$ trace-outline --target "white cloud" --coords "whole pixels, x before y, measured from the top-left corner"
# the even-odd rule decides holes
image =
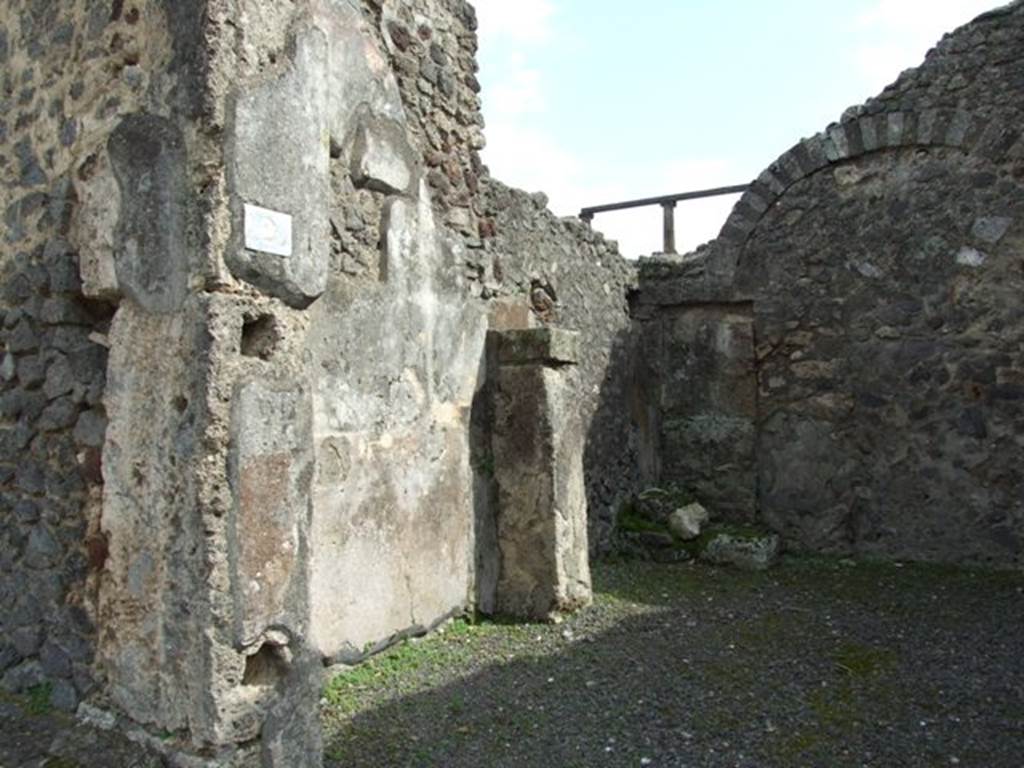
[[[489,46],[503,38],[512,42],[525,43],[539,43],[547,39],[551,31],[550,22],[555,10],[552,0],[473,0],[473,4],[476,9],[479,23],[479,34],[482,46]]]
[[[494,84],[484,96],[488,107],[488,115],[493,119],[510,118],[541,111],[544,106],[544,96],[542,86],[542,72],[529,68],[518,62],[512,62],[504,77]]]
[[[546,79],[556,75],[540,71],[535,64],[547,47],[558,44],[554,28],[560,0],[475,0],[480,22],[487,142],[484,159],[497,179],[531,191],[543,190],[549,197],[551,209],[560,215],[575,215],[581,207],[737,183],[753,178],[761,169],[739,167],[730,159],[688,157],[654,167],[629,169],[627,178],[617,177],[612,164],[588,163],[573,145],[562,144],[542,126],[547,98]],[[852,42],[852,63],[860,73],[865,97],[878,92],[904,69],[920,64],[926,52],[944,34],[999,4],[998,0],[866,0],[849,31]],[[656,207],[597,215],[595,227],[619,242],[621,251],[629,257],[661,250],[662,210]],[[676,210],[676,249],[683,253],[716,236],[738,197],[732,196],[680,203]]]
[[[547,138],[534,129],[530,117],[543,111],[545,100],[542,73],[529,63],[533,55],[551,40],[551,19],[554,13],[554,0],[474,0],[478,16],[482,71],[481,75],[485,88],[482,95],[486,122],[487,147],[484,151],[484,159],[498,177],[512,184],[525,184],[528,178],[515,178],[516,173],[525,167],[538,169],[541,158],[555,167],[563,167],[568,161]],[[544,182],[543,178],[529,184],[532,189]]]
[[[483,156],[493,175],[505,183],[531,192],[542,191],[548,196],[550,208],[559,216],[576,215],[582,207],[732,184],[752,176],[727,160],[711,158],[684,158],[649,169],[636,169],[629,179],[618,178],[609,168],[588,163],[570,148],[562,145],[544,130],[535,118],[544,101],[543,83],[540,73],[527,69],[512,68],[485,93],[487,145]],[[662,209],[654,206],[597,215],[594,227],[619,243],[621,252],[630,258],[662,250]],[[676,212],[676,245],[679,252],[686,252],[716,236],[737,198],[731,196],[679,203]]]
[[[688,159],[647,169],[635,169],[628,179],[618,178],[609,168],[588,163],[573,146],[564,145],[542,126],[547,97],[545,78],[551,76],[532,65],[547,46],[556,44],[550,28],[555,6],[551,0],[477,0],[482,40],[484,92],[487,144],[482,156],[495,177],[508,184],[531,191],[542,191],[548,196],[551,209],[558,215],[576,215],[582,207],[732,183],[736,175],[728,163],[707,159]],[[598,215],[594,226],[619,243],[622,253],[631,257],[661,250],[662,212],[656,207]],[[736,199],[730,198],[680,204],[678,211],[677,249],[683,252],[715,236]]]
[[[858,44],[854,52],[854,59],[863,78],[868,93],[875,93],[894,80],[901,71],[920,64],[928,50],[946,33],[972,20],[975,16],[1002,4],[996,0],[876,0],[856,18]]]
[[[476,0],[482,55],[483,102],[486,121],[487,144],[482,156],[493,175],[505,183],[531,191],[542,191],[548,195],[552,208],[562,216],[577,212],[586,198],[583,162],[570,150],[562,146],[540,127],[546,100],[544,81],[546,75],[530,64],[536,54],[553,41],[551,25],[555,10],[555,0]]]

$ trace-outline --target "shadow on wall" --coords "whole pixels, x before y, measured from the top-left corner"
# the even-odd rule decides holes
[[[621,506],[652,481],[654,455],[649,431],[651,398],[647,388],[647,381],[638,367],[638,336],[631,327],[616,332],[611,341],[608,363],[598,387],[597,405],[585,436],[584,457],[584,471],[587,500],[589,547],[592,556],[609,551],[616,518]]]
[[[97,535],[98,508],[89,509],[87,502],[102,483],[100,456],[106,425],[103,397],[108,350],[94,339],[104,339],[112,312],[108,304],[82,299],[76,257],[68,242],[57,236],[38,246],[32,253],[19,253],[7,262],[1,281],[6,310],[2,339],[5,352],[0,363],[0,415],[5,423],[0,433],[0,518],[0,571],[6,574],[0,588],[0,672],[4,689],[19,692],[49,681],[54,707],[71,712],[93,688],[94,626],[86,608],[94,597],[89,591],[88,576],[102,569],[106,553],[105,541]],[[22,216],[41,214],[38,227],[66,231],[70,197],[60,183],[49,196],[39,193],[19,203]]]
[[[601,378],[587,386],[588,371],[574,365],[569,375],[571,391],[580,395],[568,407],[579,408],[579,402],[591,388],[595,395],[593,416],[582,432],[584,485],[587,505],[588,548],[591,556],[608,552],[619,507],[638,492],[642,482],[653,482],[653,472],[640,464],[655,461],[650,438],[640,426],[651,421],[645,378],[637,373],[637,337],[631,328],[614,333],[608,347],[608,363]],[[493,378],[497,369],[493,346],[489,341],[485,356],[486,380],[474,398],[470,422],[470,452],[473,477],[473,500],[475,532],[475,596],[477,609],[488,616],[494,612],[495,588],[501,566],[496,519],[499,489],[495,476],[495,457],[492,444],[492,426],[494,422]]]
[[[498,547],[496,514],[498,506],[498,487],[495,478],[494,457],[491,444],[491,428],[493,421],[492,387],[490,377],[496,366],[489,335],[480,369],[482,383],[473,398],[469,423],[469,450],[472,478],[472,504],[474,519],[474,550],[472,554],[475,569],[472,598],[478,611],[489,616],[495,612],[496,590],[500,567],[500,557]]]

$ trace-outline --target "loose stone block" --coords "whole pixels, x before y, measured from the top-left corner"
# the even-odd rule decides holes
[[[700,535],[702,526],[710,519],[709,511],[699,503],[693,503],[674,511],[670,516],[668,522],[669,530],[676,536],[684,540],[694,540]]]
[[[726,533],[719,533],[712,538],[701,552],[701,558],[713,564],[733,566],[742,570],[759,571],[768,569],[777,562],[781,549],[781,541],[779,535],[767,533],[758,535],[752,534],[741,535]]]
[[[972,237],[981,242],[990,245],[994,245],[1000,242],[1006,234],[1013,223],[1012,218],[999,216],[985,216],[976,219],[971,230]]]

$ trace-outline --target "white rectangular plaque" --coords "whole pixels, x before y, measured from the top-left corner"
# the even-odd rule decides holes
[[[244,215],[245,248],[286,257],[292,256],[292,216],[250,204],[244,204]]]

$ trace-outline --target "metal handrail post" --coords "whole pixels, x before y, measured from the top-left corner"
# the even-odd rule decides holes
[[[676,201],[666,201],[661,204],[663,209],[663,253],[668,254],[676,254],[675,241],[675,215]]]

